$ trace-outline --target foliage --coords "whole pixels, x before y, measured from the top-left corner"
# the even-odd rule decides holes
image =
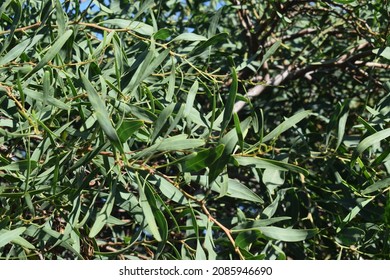
[[[375,259],[389,259],[390,155],[389,139],[390,87],[389,7],[387,1],[288,1],[278,0],[256,1],[179,1],[117,1],[4,0],[0,8],[0,258],[5,259]]]

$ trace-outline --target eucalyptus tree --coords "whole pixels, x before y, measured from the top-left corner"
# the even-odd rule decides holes
[[[389,8],[387,0],[284,1],[280,0],[254,1],[150,0],[136,1],[4,0],[0,9],[0,257],[11,259],[379,259],[389,259],[390,184],[389,71]]]

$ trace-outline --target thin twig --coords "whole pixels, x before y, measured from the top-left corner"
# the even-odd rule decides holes
[[[239,256],[241,260],[243,260],[245,259],[240,250],[239,247],[237,247],[233,238],[231,234],[231,231],[222,224],[212,216],[208,210],[204,201],[202,201],[202,203],[200,205],[203,211],[208,217],[209,220],[213,222],[217,225],[224,231],[235,250],[235,251]]]

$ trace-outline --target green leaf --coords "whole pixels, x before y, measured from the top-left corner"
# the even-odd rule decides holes
[[[32,75],[38,71],[43,67],[51,60],[55,57],[73,33],[73,31],[68,29],[65,33],[60,36],[59,37],[56,41],[49,49],[42,59],[39,62],[27,75],[23,77],[23,80],[25,80],[32,76]]]
[[[199,85],[197,80],[196,80],[190,89],[187,96],[186,101],[183,117],[185,117],[186,118],[190,113],[193,106],[196,95],[197,94]]]
[[[215,35],[216,31],[217,31],[218,23],[221,17],[223,9],[223,7],[220,7],[216,13],[215,13],[211,19],[210,24],[208,31],[208,36],[209,38]]]
[[[11,49],[8,53],[3,56],[5,57],[0,57],[0,65],[3,65],[8,63],[21,55],[27,48],[31,41],[31,39],[29,38],[21,42]]]
[[[268,141],[276,138],[281,134],[287,130],[294,126],[302,120],[307,117],[311,114],[311,111],[307,110],[308,111],[304,111],[300,112],[289,118],[284,121],[268,134],[267,135],[263,137],[263,142],[267,142]]]
[[[228,34],[226,33],[220,33],[203,42],[197,46],[191,51],[191,55],[195,55],[200,53],[209,47],[219,43],[226,40],[228,38]]]
[[[356,245],[363,239],[366,233],[363,229],[355,227],[350,227],[342,229],[337,235],[336,238],[335,238],[337,242],[345,246],[349,246]]]
[[[390,128],[389,128],[382,130],[375,133],[367,137],[360,142],[356,149],[357,153],[359,153],[359,154],[366,150],[367,148],[383,140],[390,137]]]
[[[337,150],[342,142],[343,140],[344,135],[346,127],[348,116],[349,110],[348,112],[348,107],[343,104],[344,105],[342,108],[342,114],[339,120],[337,136],[337,144],[335,149]]]
[[[112,125],[110,118],[105,105],[101,99],[97,92],[90,82],[84,74],[80,72],[80,75],[82,79],[83,83],[88,95],[88,98],[94,110],[97,119],[103,131],[114,146],[118,149],[123,153],[123,147],[117,134],[116,131]]]
[[[203,36],[195,34],[196,33],[183,33],[179,35],[172,40],[171,41],[171,42],[176,41],[181,41],[179,40],[188,41],[207,41],[207,38]]]
[[[159,40],[165,40],[169,38],[172,34],[172,31],[169,29],[167,28],[163,28],[159,30],[153,35],[154,39]]]
[[[160,134],[162,130],[165,126],[167,122],[167,121],[171,116],[175,108],[176,104],[172,103],[171,103],[163,109],[159,115],[158,119],[155,122],[153,132],[151,136],[151,142],[154,142]]]
[[[15,237],[12,241],[12,243],[17,244],[23,247],[24,248],[32,250],[36,249],[36,247],[28,241],[22,237],[20,236]]]
[[[334,2],[342,4],[349,4],[354,2],[357,0],[334,0]]]
[[[262,204],[264,203],[263,199],[259,197],[259,196],[246,186],[238,181],[234,179],[229,178],[228,181],[228,191],[227,196],[234,198],[250,201]]]
[[[60,109],[66,110],[67,111],[71,109],[71,106],[57,99],[50,95],[48,95],[46,89],[44,89],[43,93],[38,92],[25,87],[24,92],[28,98],[29,97],[44,104],[48,104]]]
[[[121,124],[117,131],[118,136],[122,143],[126,142],[130,137],[144,125],[144,122],[139,120],[124,120]]]
[[[237,74],[234,68],[232,68],[232,82],[229,90],[229,94],[228,99],[224,107],[224,111],[223,118],[221,126],[221,135],[223,134],[229,123],[231,119],[233,112],[234,105],[236,98],[238,87],[238,79]]]
[[[115,203],[116,185],[116,183],[114,182],[106,201],[104,205],[97,215],[94,223],[91,229],[90,228],[89,236],[90,238],[94,238],[102,229],[107,223],[108,218],[109,218]]]
[[[214,148],[211,148],[198,152],[193,153],[193,156],[192,156],[187,160],[183,163],[183,171],[186,172],[196,172],[201,170],[214,163],[222,154],[224,150],[225,144],[221,144]]]
[[[336,232],[340,232],[341,229],[353,219],[357,216],[360,211],[369,203],[374,199],[372,198],[370,198],[361,202],[358,202],[358,205],[354,207],[342,221],[341,225],[337,228]]]
[[[305,240],[313,237],[318,233],[318,229],[302,229],[282,228],[270,226],[268,227],[261,227],[257,228],[262,232],[262,234],[269,238],[276,240],[287,242],[297,242]]]
[[[0,166],[0,170],[7,171],[17,171],[21,172],[27,170],[34,170],[37,166],[38,165],[36,161],[30,160],[18,160],[20,161],[13,162],[9,164],[4,166]]]
[[[382,189],[386,188],[390,186],[390,178],[387,178],[376,182],[363,190],[362,193],[362,194],[366,195]]]
[[[137,179],[139,188],[138,189],[140,197],[139,198],[139,204],[143,211],[143,214],[145,218],[148,228],[150,232],[154,237],[157,241],[161,242],[162,240],[154,215],[152,208],[149,201],[151,200],[155,200],[155,198],[151,195],[150,191],[148,194],[149,194],[147,197],[145,188],[147,188],[146,184],[142,183],[137,173]]]
[[[240,146],[241,151],[245,150],[244,149],[244,139],[241,127],[239,118],[236,112],[233,112],[233,115],[234,123],[238,138],[238,142]]]
[[[280,46],[282,42],[279,40],[275,42],[269,49],[265,54],[261,62],[260,63],[260,67],[273,55]]]
[[[59,34],[64,34],[66,29],[66,22],[64,10],[62,7],[60,0],[56,0],[56,18],[57,24],[59,29],[58,30]]]
[[[188,202],[189,203],[187,199],[180,190],[171,183],[164,178],[160,176],[156,175],[154,178],[152,177],[149,178],[149,182],[159,188],[163,195],[168,198],[168,199],[173,201],[182,205],[188,205]]]
[[[208,260],[216,260],[218,256],[218,255],[215,251],[216,248],[215,248],[213,232],[213,224],[208,218],[207,222],[206,231],[205,235],[204,246],[207,252],[208,256]]]
[[[0,231],[0,248],[5,246],[6,245],[19,237],[22,233],[26,231],[26,227],[21,227],[16,229],[8,231],[9,230],[4,230],[4,229]]]
[[[225,145],[225,148],[220,158],[213,163],[209,167],[210,171],[209,172],[209,183],[211,184],[222,172],[224,170],[230,159],[236,146],[238,139],[238,137],[235,129],[228,132],[225,136],[220,139],[219,143]],[[243,121],[240,126],[244,136],[246,134],[248,129],[251,122],[251,118],[249,117]]]
[[[10,32],[8,36],[6,38],[2,43],[2,47],[0,51],[0,55],[5,51],[11,42],[13,40],[15,31],[17,28],[22,17],[23,11],[22,6],[20,1],[12,1],[10,5],[13,11],[12,12],[12,21],[9,28]],[[4,14],[0,14],[0,17],[6,16]],[[3,3],[7,5],[10,3]],[[7,18],[10,20],[11,22],[11,18]]]
[[[142,22],[130,20],[120,19],[108,19],[110,20],[106,20],[99,23],[100,25],[105,24],[117,26],[121,28],[131,30],[143,35],[150,36],[154,33],[153,27],[149,25]]]
[[[258,220],[245,222],[238,225],[230,229],[233,232],[249,231],[254,230],[263,227],[265,227],[278,222],[283,221],[289,220],[292,218],[290,217],[278,217],[274,218],[264,219]]]
[[[262,158],[255,157],[239,156],[234,156],[234,158],[238,163],[239,165],[244,166],[251,166],[256,168],[265,169],[269,169],[283,171],[290,171],[305,174],[303,175],[308,175],[309,173],[307,170],[298,166],[280,161]]]
[[[389,60],[390,60],[390,47],[384,47],[386,48],[376,49],[372,50],[373,53],[381,56]]]
[[[172,65],[171,69],[171,72],[169,76],[168,83],[168,88],[167,92],[166,99],[168,102],[171,102],[173,97],[175,93],[176,75],[176,64],[174,59],[172,57],[171,60]]]
[[[261,232],[257,230],[252,230],[254,231],[244,231],[239,233],[235,239],[235,245],[242,249],[248,249],[249,246],[257,241],[257,239],[261,238],[262,236]]]
[[[187,139],[188,135],[180,134],[182,135],[178,135],[168,138],[165,139],[159,143],[158,144],[156,148],[157,151],[167,151],[174,150],[178,151],[183,150],[192,149],[196,148],[205,144],[205,141],[202,139]]]

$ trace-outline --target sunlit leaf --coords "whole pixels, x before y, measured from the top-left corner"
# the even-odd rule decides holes
[[[302,111],[289,118],[284,121],[274,129],[268,134],[263,137],[262,142],[266,142],[273,139],[278,137],[281,134],[287,130],[294,126],[305,118],[309,116],[311,113],[311,111]]]
[[[63,46],[67,41],[73,33],[73,31],[71,30],[67,30],[64,34],[60,34],[59,38],[55,41],[55,42],[49,49],[42,59],[39,62],[23,79],[25,80],[32,76],[32,75],[38,71],[43,67],[56,56]]]
[[[2,247],[13,241],[13,240],[18,238],[26,229],[26,227],[21,227],[11,230],[1,230],[0,233],[0,247]]]
[[[101,98],[91,83],[83,73],[80,73],[84,86],[88,94],[88,98],[94,110],[97,119],[102,129],[108,138],[116,148],[123,152],[123,148],[119,138],[116,131],[112,125],[111,120],[107,111],[106,107]]]
[[[271,226],[267,227],[261,227],[257,228],[261,231],[261,233],[267,237],[272,239],[277,240],[288,242],[297,242],[312,238],[313,237],[318,233],[318,230],[314,229],[307,229],[309,230],[303,229],[282,228]]]

